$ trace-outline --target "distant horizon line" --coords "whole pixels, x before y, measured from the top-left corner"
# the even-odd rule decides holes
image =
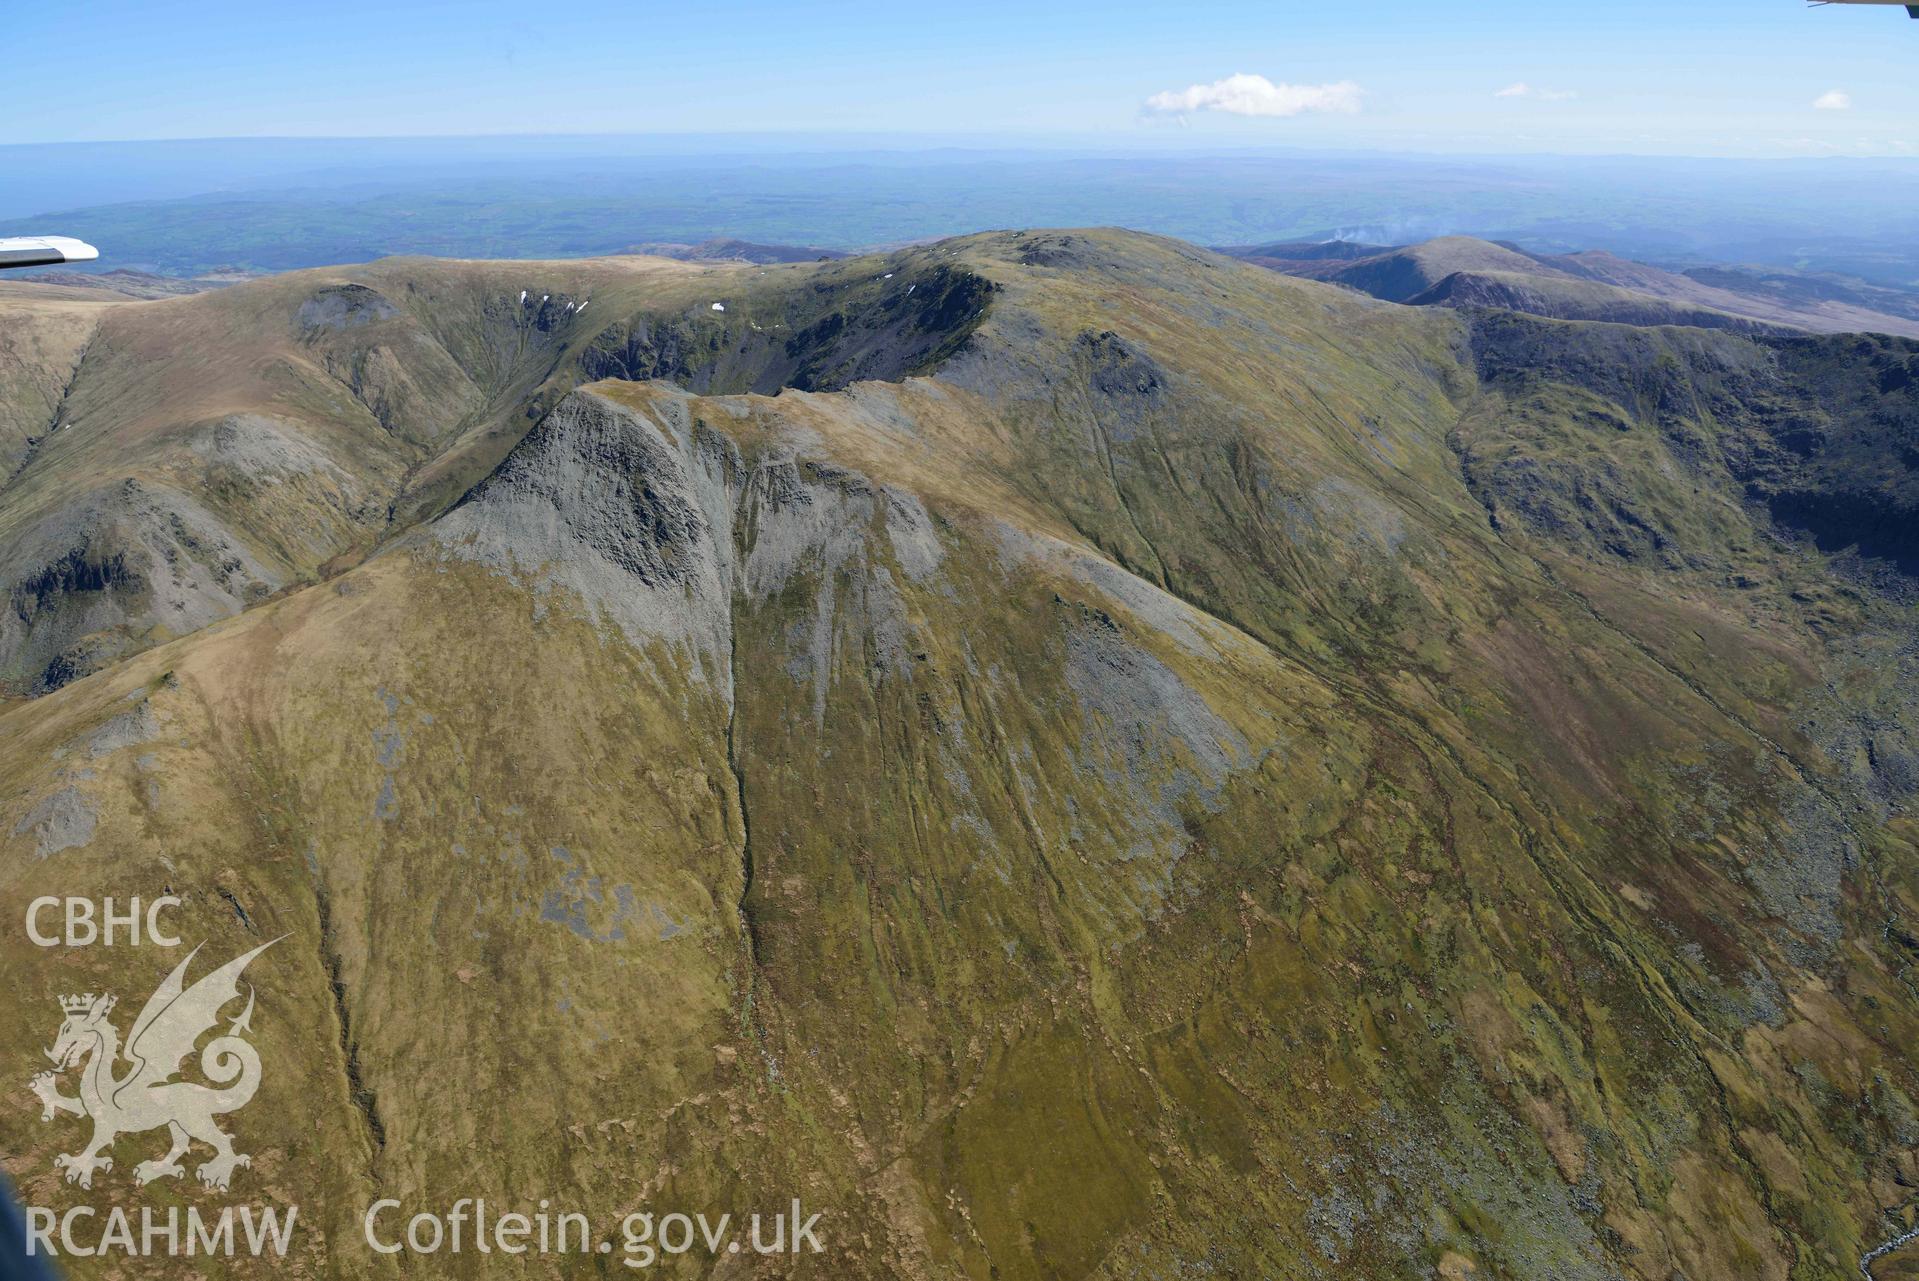
[[[720,131],[544,131],[420,134],[253,134],[0,142],[0,153],[88,148],[315,144],[464,145],[588,142],[658,143],[668,150],[626,152],[626,158],[689,156],[708,154],[878,154],[901,155],[960,152],[1053,152],[1089,149],[1086,159],[1141,157],[1196,159],[1252,156],[1318,158],[1514,162],[1533,160],[1757,163],[1774,164],[1850,162],[1908,164],[1919,162],[1919,154],[1694,152],[1614,150],[1487,150],[1468,143],[1427,148],[1410,145],[1353,146],[1209,137],[1203,141],[1107,131],[845,131],[796,129]],[[772,149],[763,153],[740,149],[758,144]],[[702,144],[720,147],[721,153],[697,151]],[[777,144],[800,145],[799,150],[783,151]]]

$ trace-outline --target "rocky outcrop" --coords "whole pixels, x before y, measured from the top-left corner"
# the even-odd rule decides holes
[[[729,617],[733,572],[731,453],[711,438],[705,451],[686,423],[684,437],[654,416],[588,392],[576,392],[558,405],[485,482],[433,527],[432,536],[449,553],[506,573],[540,590],[564,589],[643,647],[657,640],[684,651],[693,669],[727,684],[731,642]],[[711,511],[702,498],[717,500]]]
[[[32,525],[0,547],[0,591],[5,593],[5,611],[0,613],[0,680],[19,693],[41,694],[109,663],[161,636],[184,635],[263,599],[285,581],[234,541],[210,512],[185,494],[129,481],[86,495],[54,516]]]

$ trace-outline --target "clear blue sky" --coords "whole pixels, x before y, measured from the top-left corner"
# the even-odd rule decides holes
[[[320,4],[83,2],[70,5],[14,5],[7,16],[6,90],[0,93],[0,139],[10,142],[285,135],[327,136],[614,132],[820,131],[1099,136],[1106,145],[1185,148],[1243,144],[1423,150],[1791,155],[1830,154],[1919,155],[1919,26],[1896,7],[1807,8],[1798,0],[1530,0],[1202,3],[1065,2],[843,3],[434,3],[333,0]],[[1237,73],[1266,78],[1272,92],[1205,88]]]

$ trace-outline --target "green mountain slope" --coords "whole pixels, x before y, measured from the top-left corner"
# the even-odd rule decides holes
[[[1900,340],[1653,329],[1391,305],[1147,236],[1108,232],[991,233],[878,259],[778,268],[631,267],[610,315],[568,329],[566,354],[487,385],[479,320],[523,267],[383,263],[378,291],[449,356],[394,360],[388,504],[357,554],[270,600],[0,713],[0,911],[45,894],[182,894],[181,932],[219,958],[286,934],[256,966],[262,1100],[233,1119],[254,1160],[228,1193],[106,1172],[83,1194],[52,1166],[81,1131],[38,1121],[24,1051],[0,1149],[30,1203],[297,1201],[296,1271],[340,1276],[433,1275],[433,1263],[368,1251],[360,1218],[376,1196],[439,1209],[459,1195],[591,1210],[821,1210],[827,1253],[798,1260],[668,1260],[673,1276],[1842,1278],[1905,1222],[1915,1165],[1912,796],[1919,786],[1909,538],[1918,346]],[[6,941],[4,1043],[46,1044],[63,990],[145,995],[164,968],[151,952],[51,952]],[[279,305],[296,318],[316,295],[301,277],[130,309]],[[328,332],[308,362],[342,378],[389,317]],[[485,272],[488,284],[444,303],[400,283]],[[287,510],[254,502],[226,527],[283,538]],[[465,1256],[460,1275],[522,1275],[526,1260]],[[329,284],[323,315],[345,319],[378,304]],[[355,397],[336,419],[371,436],[380,414]],[[617,1270],[603,1258],[543,1261],[558,1276]]]
[[[0,619],[0,689],[39,694],[127,654],[349,565],[394,534],[441,510],[487,472],[561,393],[592,376],[673,377],[692,387],[747,390],[839,385],[855,377],[894,376],[961,340],[980,303],[976,283],[920,252],[893,262],[894,273],[741,266],[704,271],[652,258],[576,263],[461,263],[392,260],[363,269],[295,273],[198,296],[111,307],[19,290],[20,358],[9,363],[13,471],[0,490],[0,566],[15,610]],[[880,282],[894,279],[884,306],[875,302]],[[848,308],[866,320],[848,329]]]

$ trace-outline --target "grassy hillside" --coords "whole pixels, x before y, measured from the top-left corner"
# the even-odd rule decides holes
[[[0,1120],[0,1152],[29,1201],[299,1202],[298,1275],[427,1275],[364,1247],[358,1219],[374,1196],[586,1207],[824,1211],[825,1255],[782,1263],[687,1256],[668,1274],[935,1277],[1836,1278],[1910,1221],[1919,997],[1911,987],[1918,754],[1908,549],[1913,343],[1594,324],[1392,305],[1143,235],[1106,232],[991,233],[886,257],[784,267],[389,263],[114,309],[112,360],[68,402],[114,434],[35,457],[29,494],[97,484],[101,462],[221,413],[273,415],[387,507],[364,518],[295,483],[220,509],[235,539],[306,550],[275,596],[0,713],[0,911],[44,893],[183,894],[182,932],[219,957],[286,933],[257,967],[262,1099],[233,1119],[255,1161],[227,1195],[172,1181],[136,1193],[119,1167],[82,1194],[51,1166],[78,1123],[41,1124],[23,1076]],[[133,951],[51,954],[11,938],[0,951],[9,991],[150,991],[159,962]],[[593,299],[521,346],[516,293],[529,278],[553,300]],[[36,995],[0,1004],[5,1043],[44,1044],[59,1009]],[[462,1275],[523,1275],[523,1260],[467,1256]],[[190,345],[148,329],[155,315],[212,336]],[[545,1263],[554,1276],[616,1270],[599,1258]]]

